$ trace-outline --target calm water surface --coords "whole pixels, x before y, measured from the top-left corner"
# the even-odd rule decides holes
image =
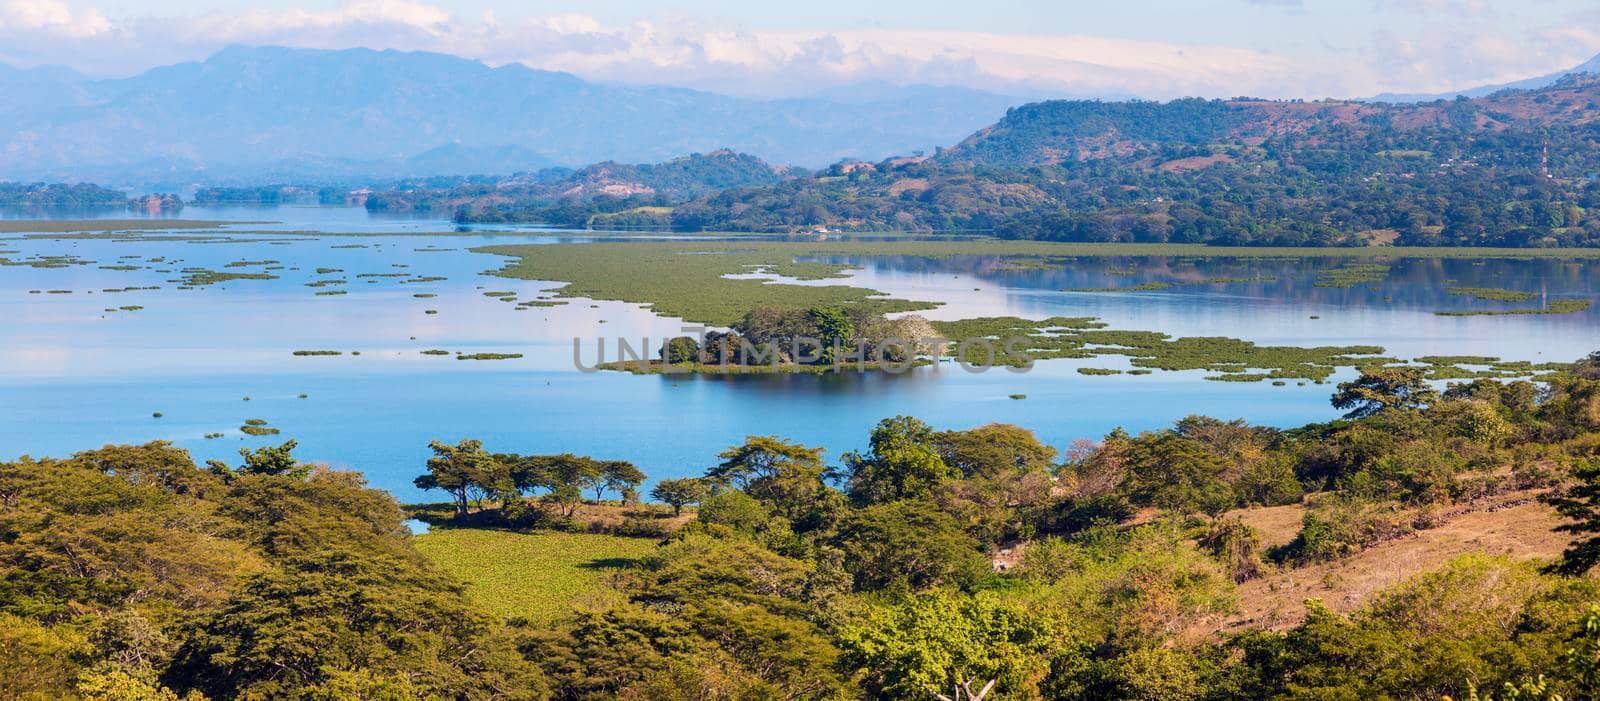
[[[564,306],[521,310],[482,293],[513,290],[524,301],[558,285],[484,276],[504,261],[465,250],[486,243],[581,241],[548,235],[339,237],[282,239],[264,235],[247,243],[141,242],[0,239],[6,258],[70,254],[96,263],[66,268],[0,267],[0,456],[60,455],[101,444],[167,439],[204,458],[237,459],[237,449],[296,438],[301,458],[358,470],[405,501],[427,498],[410,484],[423,467],[429,439],[482,438],[494,451],[583,453],[635,461],[654,478],[698,474],[726,447],[751,434],[775,434],[827,448],[830,457],[862,447],[871,424],[889,415],[914,414],[942,428],[965,428],[996,420],[1024,425],[1058,447],[1123,426],[1135,430],[1159,427],[1192,412],[1282,426],[1331,418],[1330,387],[1208,382],[1202,372],[1102,377],[1080,376],[1077,367],[1128,367],[1121,357],[1043,362],[1024,375],[999,370],[974,375],[948,367],[902,375],[693,378],[578,372],[573,365],[573,337],[585,338],[585,358],[592,361],[596,336],[663,339],[683,325],[635,305],[578,300]],[[1600,294],[1591,264],[1553,260],[1399,260],[1384,283],[1343,289],[1314,287],[1315,273],[1342,260],[1083,259],[1057,269],[1016,271],[991,258],[908,259],[862,260],[850,283],[944,305],[926,316],[947,319],[992,315],[1101,317],[1114,328],[1156,330],[1182,336],[1233,336],[1269,345],[1383,345],[1391,355],[1468,354],[1537,361],[1573,359],[1600,347],[1600,310],[1562,316],[1438,317],[1433,311],[1524,307],[1447,295],[1451,285],[1532,290],[1550,299]],[[370,218],[359,209],[289,207],[273,209],[184,210],[184,218],[276,221],[246,229],[412,234],[455,230],[449,222]],[[224,266],[237,260],[279,260],[281,279],[240,281],[176,291],[172,273],[101,269],[166,257],[156,268],[258,271]],[[1276,275],[1277,280],[1114,294],[1061,292],[1068,288],[1126,286],[1148,281]],[[472,362],[419,354],[432,349],[525,354],[521,360]],[[283,435],[252,439],[236,429],[250,418],[265,419]],[[341,357],[292,357],[296,349],[346,351]],[[397,274],[446,277],[445,281],[407,284]],[[307,288],[306,281],[345,278],[343,287]],[[162,286],[162,290],[104,293],[129,286]],[[317,290],[348,290],[343,296],[313,296]],[[30,294],[29,290],[72,290],[72,294]],[[317,275],[317,267],[341,268],[341,274]],[[126,304],[144,310],[106,313]]]

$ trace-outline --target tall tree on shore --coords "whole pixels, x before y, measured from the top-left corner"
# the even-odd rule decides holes
[[[1331,402],[1336,409],[1347,410],[1346,419],[1361,419],[1389,410],[1422,408],[1438,400],[1438,392],[1426,383],[1424,369],[1415,367],[1363,369],[1359,378],[1353,381],[1340,384]]]
[[[507,480],[503,478],[505,469],[494,457],[484,450],[481,441],[468,439],[453,446],[434,440],[429,445],[434,454],[427,462],[428,473],[414,479],[414,485],[423,490],[441,489],[452,495],[457,517],[467,516],[472,501],[481,499],[488,494],[499,490]]]
[[[675,517],[681,515],[683,506],[699,502],[707,494],[707,487],[704,480],[697,478],[666,479],[657,483],[651,490],[652,497],[671,506]]]

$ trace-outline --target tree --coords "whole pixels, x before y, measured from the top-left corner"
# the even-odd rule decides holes
[[[1075,652],[1053,629],[1049,621],[989,591],[966,595],[948,590],[937,590],[889,604],[870,605],[863,616],[844,625],[839,634],[845,664],[861,673],[869,693],[879,698],[930,698],[958,687],[957,698],[977,697],[973,690],[990,684],[1005,698],[1040,698],[1039,683],[1049,674],[1053,658]]]
[[[297,447],[297,442],[292,439],[277,447],[265,446],[252,452],[242,447],[239,452],[244,461],[239,471],[244,474],[257,474],[275,476],[285,475],[295,479],[304,479],[309,472],[311,466],[299,463],[290,453]]]
[[[959,470],[964,476],[991,475],[1008,470],[1032,472],[1049,470],[1057,454],[1056,450],[1039,442],[1033,432],[1015,425],[994,423],[963,431],[947,431],[935,433],[932,438],[934,446],[945,463]]]
[[[707,491],[707,487],[704,481],[698,478],[675,479],[661,480],[652,489],[650,493],[653,498],[670,505],[673,509],[674,516],[681,515],[682,508],[686,505],[697,503],[704,497]]]
[[[1236,499],[1231,486],[1222,478],[1230,465],[1202,442],[1169,431],[1152,434],[1144,434],[1130,443],[1127,454],[1128,486],[1131,498],[1137,503],[1153,504],[1181,514],[1201,512],[1214,516],[1232,506]]]
[[[1553,572],[1575,576],[1587,573],[1600,563],[1600,461],[1592,461],[1587,465],[1577,470],[1574,475],[1581,481],[1566,492],[1545,498],[1559,514],[1571,521],[1556,527],[1557,531],[1574,534],[1576,538],[1563,553],[1561,560],[1550,567]]]
[[[963,531],[957,522],[932,504],[918,501],[901,501],[874,505],[852,512],[841,521],[834,543],[845,553],[845,565],[854,577],[858,590],[867,591],[888,588],[921,590],[948,584],[961,585],[973,583],[989,570],[988,560],[979,552],[977,541]]]
[[[600,464],[591,458],[568,453],[533,457],[528,462],[530,466],[528,470],[530,484],[548,489],[542,500],[563,508],[565,517],[571,518],[582,503],[582,489],[586,487],[593,488],[604,483]]]
[[[484,495],[501,490],[509,484],[504,466],[483,449],[481,441],[468,439],[452,446],[433,440],[429,446],[435,455],[427,460],[428,474],[416,477],[414,485],[423,490],[442,489],[452,495],[457,517],[465,517],[474,498],[481,499]]]
[[[661,357],[664,362],[670,364],[697,363],[700,359],[700,347],[697,341],[689,337],[677,337],[666,342],[661,350]]]
[[[812,307],[807,313],[817,332],[823,346],[820,360],[821,364],[835,364],[838,360],[838,351],[852,347],[856,334],[855,327],[847,313],[835,307]]]
[[[819,527],[833,509],[838,495],[823,482],[826,469],[822,461],[822,450],[788,442],[774,436],[749,436],[742,445],[729,448],[718,455],[724,461],[707,471],[707,480],[740,489],[792,522],[797,532]]]
[[[1422,368],[1411,367],[1383,368],[1362,369],[1359,379],[1338,385],[1338,392],[1332,397],[1332,404],[1336,409],[1347,410],[1346,418],[1361,419],[1389,410],[1416,409],[1425,407],[1438,399],[1438,393],[1426,383],[1425,372]]]
[[[1600,380],[1600,351],[1595,351],[1575,363],[1572,369],[1573,374],[1580,378],[1590,380]]]
[[[514,651],[506,640],[493,637],[489,619],[468,603],[459,584],[416,558],[338,547],[332,550],[291,558],[266,571],[242,578],[237,589],[219,609],[201,617],[161,681],[175,689],[196,689],[213,698],[282,698],[286,697],[365,698],[435,697],[540,699],[546,696],[542,675]],[[349,695],[315,693],[319,688],[353,690]],[[410,685],[386,686],[397,680],[410,679]]]
[[[941,481],[960,477],[960,472],[946,464],[934,446],[934,431],[925,423],[907,415],[882,420],[871,432],[869,454],[848,453],[844,458],[849,474],[846,490],[856,502],[867,504],[922,497]]]
[[[646,477],[643,472],[631,463],[624,461],[603,461],[596,464],[598,478],[593,480],[591,486],[595,491],[595,501],[600,501],[605,491],[614,491],[621,494],[632,489],[642,482]]]

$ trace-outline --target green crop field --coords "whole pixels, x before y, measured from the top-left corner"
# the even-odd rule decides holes
[[[415,546],[437,565],[467,583],[469,594],[488,611],[503,618],[519,617],[542,623],[560,618],[579,602],[601,600],[611,592],[602,584],[607,573],[655,550],[655,540],[580,533],[530,533],[469,529],[443,529],[415,537]]]

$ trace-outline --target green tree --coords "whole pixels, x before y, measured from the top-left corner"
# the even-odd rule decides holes
[[[1556,531],[1574,534],[1574,539],[1565,550],[1560,561],[1551,566],[1551,571],[1574,576],[1586,574],[1600,563],[1600,461],[1592,460],[1573,471],[1578,483],[1563,492],[1555,493],[1545,498],[1558,512],[1569,521],[1556,527]]]
[[[491,637],[488,619],[468,604],[459,585],[414,559],[340,549],[285,560],[273,569],[243,579],[237,592],[218,610],[202,619],[161,681],[177,690],[198,690],[214,698],[297,698],[313,687],[361,685],[350,673],[371,672],[370,680],[407,678],[421,696],[541,699],[547,695],[540,672],[526,663],[502,640]]]
[[[1077,652],[1047,620],[989,591],[969,595],[944,589],[907,597],[895,603],[869,606],[863,615],[844,624],[838,634],[845,664],[861,675],[868,692],[879,698],[930,698],[959,689],[968,694],[993,682],[995,698],[1040,698],[1040,684],[1049,673],[1054,659]]]
[[[471,503],[500,488],[507,481],[501,473],[506,469],[495,458],[484,450],[481,441],[468,439],[453,446],[434,440],[428,445],[435,455],[427,460],[428,474],[417,477],[413,482],[420,490],[441,489],[452,495],[457,517],[464,517],[468,514]]]
[[[843,457],[848,470],[847,491],[856,502],[867,504],[922,497],[943,480],[960,477],[960,472],[946,464],[935,448],[933,430],[925,423],[907,415],[882,420],[871,433],[868,454],[848,453]]]
[[[656,483],[650,493],[653,499],[672,505],[674,516],[680,515],[683,507],[687,505],[698,503],[707,493],[707,487],[704,481],[698,478],[664,479]]]
[[[1039,442],[1033,432],[1015,425],[994,423],[963,431],[938,432],[932,436],[932,442],[945,463],[957,469],[967,477],[993,475],[1004,471],[1043,472],[1050,470],[1057,455],[1056,450]]]
[[[311,469],[309,465],[299,463],[291,454],[297,446],[297,441],[290,439],[278,447],[267,446],[251,451],[242,447],[239,452],[243,460],[239,473],[290,477],[294,479],[304,479]]]
[[[1419,409],[1425,407],[1438,399],[1438,393],[1426,382],[1424,369],[1415,367],[1402,367],[1394,368],[1382,367],[1363,369],[1359,378],[1351,382],[1341,383],[1332,399],[1332,404],[1336,409],[1347,410],[1346,418],[1361,419],[1386,411],[1401,409]]]
[[[1232,507],[1236,500],[1232,488],[1224,479],[1230,464],[1204,443],[1169,432],[1141,435],[1129,445],[1126,455],[1130,496],[1135,502],[1155,505],[1181,514],[1200,513],[1214,515]]]
[[[695,339],[688,337],[677,337],[666,342],[661,349],[661,359],[665,362],[671,364],[695,363],[700,361],[700,349],[699,344]]]
[[[730,485],[743,491],[766,505],[777,514],[794,523],[796,531],[811,530],[823,526],[837,506],[838,494],[824,483],[826,468],[822,461],[822,450],[788,442],[774,436],[749,436],[743,444],[728,449],[719,454],[722,462],[707,471],[707,479],[718,484]]]
[[[582,503],[582,489],[589,488],[602,489],[605,482],[604,472],[599,462],[589,457],[565,453],[553,455],[532,456],[521,461],[513,473],[513,482],[517,484],[519,489],[546,489],[540,499],[561,509],[565,517],[571,518]]]
[[[823,364],[833,364],[840,360],[838,356],[839,351],[854,347],[856,332],[855,327],[846,311],[833,307],[812,307],[807,313],[810,320],[816,329],[822,346],[820,361]]]
[[[631,462],[610,460],[598,462],[596,466],[598,478],[592,481],[591,488],[595,489],[595,501],[601,501],[604,491],[614,491],[620,494],[624,493],[636,487],[647,477]]]
[[[989,572],[989,561],[978,551],[978,542],[966,533],[955,520],[932,504],[920,501],[900,501],[874,505],[854,511],[841,520],[833,544],[845,553],[845,566],[854,578],[858,590],[867,591],[887,588],[921,590],[948,584],[959,586],[972,584]]]
[[[736,490],[724,490],[703,496],[697,516],[701,523],[725,526],[737,532],[753,533],[765,527],[772,518],[771,510],[767,505],[744,492]]]

